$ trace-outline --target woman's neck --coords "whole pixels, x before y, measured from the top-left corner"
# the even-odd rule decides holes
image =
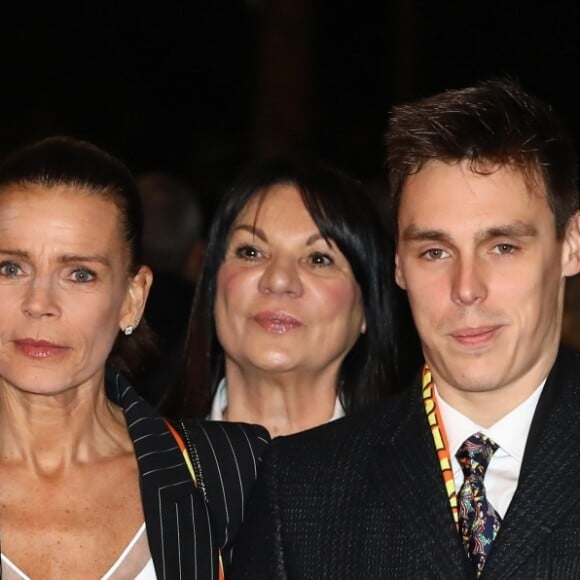
[[[40,395],[23,392],[13,387],[2,384],[0,388],[0,462],[28,462],[37,472],[49,474],[61,471],[74,463],[81,463],[118,455],[129,451],[131,447],[122,411],[107,400],[103,385],[85,385],[57,395]]]
[[[268,430],[271,436],[287,435],[308,429],[328,422],[333,416],[336,403],[336,377],[308,377],[292,375],[275,376],[271,375],[244,375],[234,372],[226,372],[227,394],[228,403],[224,415],[225,420],[261,424]]]

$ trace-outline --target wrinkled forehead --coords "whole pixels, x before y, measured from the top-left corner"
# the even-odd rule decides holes
[[[124,230],[122,214],[114,198],[110,195],[85,187],[68,184],[55,184],[48,186],[35,183],[6,184],[0,187],[0,209],[7,211],[11,208],[18,208],[18,213],[36,208],[46,211],[58,207],[61,218],[73,222],[84,221],[93,222],[98,215],[98,223],[94,224],[96,230],[106,228],[113,232],[117,232],[120,242],[124,243]]]

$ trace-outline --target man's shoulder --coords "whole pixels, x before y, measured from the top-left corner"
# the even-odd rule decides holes
[[[555,365],[561,369],[564,373],[569,372],[573,374],[574,378],[578,378],[577,372],[580,367],[580,350],[570,347],[562,345],[559,350]]]
[[[580,393],[580,350],[565,346],[560,346],[556,359],[548,375],[543,397],[553,399],[562,399],[576,400]]]
[[[402,422],[406,421],[409,413],[413,408],[413,391],[409,388],[408,390],[393,396],[386,400],[353,414],[326,424],[303,432],[288,436],[275,438],[271,445],[274,452],[279,452],[288,457],[296,453],[298,457],[306,455],[313,456],[318,455],[322,458],[328,455],[330,450],[349,449],[349,453],[356,453],[357,448],[366,447],[376,442],[381,442],[389,439],[399,428]]]

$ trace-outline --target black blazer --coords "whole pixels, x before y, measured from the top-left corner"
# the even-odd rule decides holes
[[[258,465],[269,440],[266,430],[260,426],[232,423],[210,422],[187,422],[187,430],[198,453],[208,501],[206,502],[200,490],[195,488],[181,453],[161,416],[139,396],[120,373],[109,372],[107,378],[107,396],[123,409],[131,438],[133,442],[140,472],[140,483],[149,547],[154,562],[157,578],[171,580],[180,578],[208,580],[218,579],[218,546],[223,550],[226,564],[229,558],[231,542],[241,523],[247,496],[256,478]]]
[[[397,579],[476,579],[454,525],[423,406],[419,384],[379,408],[304,433],[275,440],[266,458],[235,551],[230,580],[250,579],[375,580],[379,578]],[[580,579],[580,353],[562,350],[549,376],[532,423],[518,487],[502,523],[481,579]]]

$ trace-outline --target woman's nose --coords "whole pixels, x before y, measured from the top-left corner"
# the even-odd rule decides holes
[[[33,277],[29,283],[22,301],[22,311],[27,315],[34,318],[45,316],[55,316],[60,313],[60,309],[57,303],[55,293],[54,282],[48,278],[40,277]]]
[[[303,289],[302,281],[300,277],[299,266],[294,259],[287,257],[272,257],[266,265],[259,282],[259,290],[266,293],[287,294],[294,296],[298,296],[302,295]]]

